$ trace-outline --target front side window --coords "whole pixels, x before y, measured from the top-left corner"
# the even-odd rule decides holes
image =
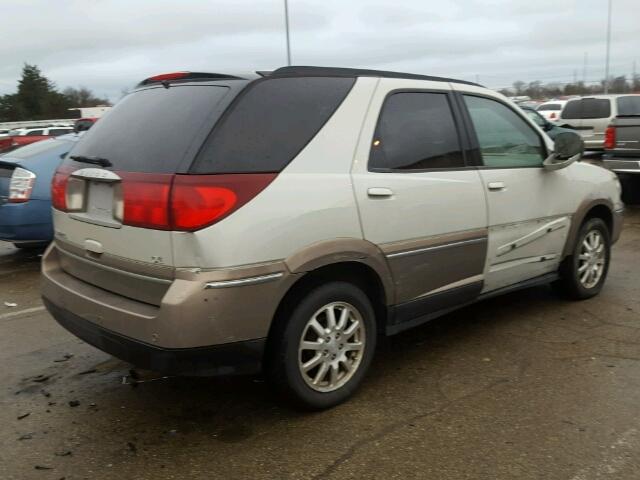
[[[460,168],[465,166],[457,131],[447,94],[442,93],[402,92],[389,95],[382,109],[373,142],[369,163],[369,170],[411,170]]]
[[[484,165],[493,168],[512,168],[541,166],[544,159],[544,149],[542,140],[534,129],[523,119],[512,110],[503,104],[494,100],[480,97],[465,95],[464,99],[476,133]]]

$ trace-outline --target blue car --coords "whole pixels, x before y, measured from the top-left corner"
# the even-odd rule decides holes
[[[69,152],[79,138],[79,134],[70,134],[31,144],[0,156],[0,239],[11,243],[20,248],[35,248],[45,246],[52,240],[53,236],[50,189],[52,178],[63,157]]]

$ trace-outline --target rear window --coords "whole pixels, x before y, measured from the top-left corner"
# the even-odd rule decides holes
[[[545,105],[541,105],[536,109],[539,111],[555,111],[562,110],[562,108],[561,104],[543,104]]]
[[[235,103],[223,117],[205,143],[192,168],[192,173],[239,173],[280,172],[306,146],[332,115],[344,99],[355,82],[355,78],[321,77],[287,77],[259,80],[252,84],[237,98]]]
[[[625,96],[623,97],[619,97],[617,100],[618,116],[640,116],[640,96]]]
[[[563,119],[589,119],[606,118],[611,115],[611,109],[610,100],[608,99],[584,98],[586,99],[575,100],[568,102],[561,114]]]
[[[27,136],[39,136],[43,135],[44,130],[34,130],[29,132],[28,132],[24,135]]]
[[[174,173],[179,167],[187,151],[192,145],[195,136],[204,128],[211,128],[216,118],[215,107],[225,96],[229,90],[227,86],[191,85],[174,85],[169,88],[160,86],[136,91],[123,98],[111,111],[91,128],[73,150],[72,154],[79,156],[95,156],[108,159],[113,165],[113,170],[153,173]]]

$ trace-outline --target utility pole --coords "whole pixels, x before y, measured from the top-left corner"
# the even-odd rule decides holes
[[[587,72],[588,56],[588,52],[584,52],[583,66],[582,79],[584,84],[586,85],[587,83]]]
[[[286,38],[287,60],[287,65],[291,67],[291,59],[290,40],[289,17],[288,0],[284,0],[285,20]]]
[[[612,0],[608,0],[608,15],[607,28],[606,51],[605,79],[604,84],[604,94],[608,94],[609,88],[609,78],[610,56],[611,30],[612,3]]]

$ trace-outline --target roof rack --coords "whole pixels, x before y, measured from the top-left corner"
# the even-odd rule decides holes
[[[289,66],[275,69],[270,76],[336,76],[355,77],[362,76],[409,79],[438,81],[464,84],[478,86],[482,86],[476,83],[467,81],[448,78],[415,74],[387,71],[367,69],[344,68],[336,67],[299,66]]]

